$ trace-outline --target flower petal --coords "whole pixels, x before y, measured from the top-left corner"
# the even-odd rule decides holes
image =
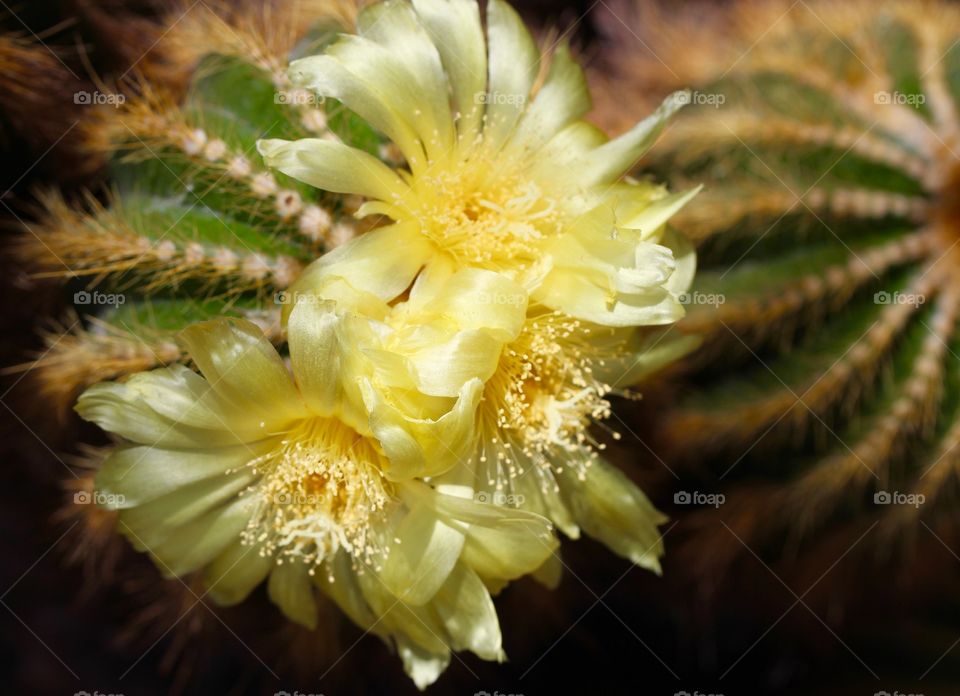
[[[343,389],[341,381],[342,363],[344,347],[340,345],[338,329],[342,321],[335,311],[335,303],[307,297],[295,305],[288,320],[287,331],[292,370],[297,384],[310,410],[316,415],[329,416],[334,412],[342,399]]]
[[[528,299],[526,291],[520,285],[503,274],[479,269],[465,268],[451,274],[434,273],[432,283],[429,279],[430,271],[423,273],[411,291],[409,301],[398,309],[422,323],[438,318],[462,330],[484,329],[503,342],[510,342],[518,336],[526,318]]]
[[[335,98],[383,133],[400,148],[411,167],[422,167],[425,161],[423,148],[411,124],[388,103],[379,89],[379,81],[367,82],[353,72],[336,57],[329,55],[317,55],[293,61],[287,72],[293,84],[315,91],[321,96]]]
[[[590,110],[591,101],[584,71],[573,58],[567,44],[563,43],[554,52],[547,78],[521,119],[518,127],[511,140],[511,147],[532,150],[541,146],[556,134]]]
[[[671,323],[683,316],[683,308],[667,288],[668,280],[676,268],[671,249],[640,240],[637,232],[630,230],[616,231],[613,225],[612,211],[602,205],[579,220],[574,231],[554,240],[548,248],[553,266],[531,295],[545,306],[559,310],[574,317],[606,326],[635,326]]]
[[[218,319],[192,325],[181,332],[180,337],[192,359],[215,392],[224,400],[261,418],[266,425],[280,423],[304,416],[304,407],[289,372],[276,350],[265,337],[261,329],[250,321],[236,319]]]
[[[598,458],[587,467],[585,479],[581,480],[571,467],[565,467],[561,476],[562,492],[578,522],[586,533],[602,541],[613,551],[654,572],[660,572],[659,559],[663,552],[662,536],[657,527],[668,519],[655,509],[643,492],[620,470]]]
[[[257,547],[236,541],[225,549],[204,568],[203,576],[208,595],[220,606],[231,606],[241,602],[264,580],[275,565],[275,560],[266,555],[262,555]]]
[[[649,239],[671,218],[702,190],[702,185],[686,191],[671,194],[649,202],[645,197],[634,206],[629,198],[622,200],[617,208],[617,227],[639,231],[643,239]]]
[[[479,5],[473,0],[413,0],[413,5],[422,23],[430,35],[439,53],[452,89],[454,109],[459,113],[458,132],[464,143],[471,143],[479,132],[484,112],[479,96],[485,93],[487,74],[487,61],[485,40],[479,14]],[[456,37],[456,42],[451,41],[450,37]]]
[[[355,194],[390,202],[401,199],[407,191],[407,185],[390,169],[379,160],[366,152],[337,142],[316,138],[305,138],[292,141],[274,139],[258,140],[257,147],[267,166],[278,170],[286,175],[322,190],[337,193]]]
[[[450,110],[449,86],[438,51],[427,32],[420,23],[412,6],[406,3],[392,2],[381,2],[366,7],[359,15],[357,24],[360,35],[373,40],[387,51],[395,68],[404,70],[413,86],[420,112],[415,114],[414,127],[418,129],[429,158],[436,159],[449,150],[454,143],[453,118]],[[456,35],[459,43],[459,31]]]
[[[500,148],[508,139],[525,107],[538,72],[539,52],[532,37],[516,11],[502,0],[490,0],[487,7],[487,24],[489,79],[487,93],[486,123],[484,133],[484,140],[489,147],[495,150]]]
[[[198,482],[219,477],[220,482],[228,471],[242,466],[272,448],[273,444],[269,440],[252,446],[247,444],[195,451],[187,450],[170,450],[155,446],[142,446],[122,447],[113,451],[102,464],[96,475],[96,490],[116,501],[107,507],[111,509],[122,509],[139,506]]]
[[[245,468],[193,483],[137,506],[122,510],[121,519],[123,526],[132,530],[146,550],[150,550],[178,533],[179,528],[227,504],[258,479],[258,474]]]
[[[136,443],[174,448],[200,449],[234,445],[263,438],[263,431],[257,427],[251,431],[247,423],[235,422],[229,428],[226,424],[228,418],[220,414],[210,401],[191,400],[169,386],[179,380],[186,368],[162,369],[136,375],[123,383],[100,383],[89,388],[79,397],[75,409],[81,417],[98,425],[104,430]],[[172,417],[153,408],[153,403],[163,411],[168,411],[167,405],[184,405],[182,417]],[[221,427],[205,427],[218,420]],[[201,426],[195,426],[186,419],[196,420]]]
[[[337,605],[350,619],[362,629],[384,636],[383,628],[378,626],[378,620],[368,604],[354,570],[349,554],[341,550],[332,559],[328,559],[325,564],[326,571],[315,574],[314,581]]]
[[[389,592],[406,604],[417,606],[425,604],[433,597],[449,575],[461,553],[464,541],[463,535],[442,522],[435,512],[425,506],[415,505],[398,522],[390,538],[397,540],[390,546],[389,554],[377,575]]]
[[[646,151],[653,145],[674,113],[689,101],[689,92],[680,91],[668,96],[661,106],[650,116],[619,137],[598,147],[584,157],[570,172],[569,176],[582,187],[602,185],[612,183],[633,168]]]
[[[316,294],[326,298],[324,291],[334,279],[340,279],[355,290],[375,296],[384,302],[391,302],[408,289],[419,271],[431,256],[432,250],[429,244],[418,231],[414,224],[395,224],[366,233],[337,248],[309,266],[289,291],[293,294]],[[329,297],[329,299],[346,299],[345,293],[340,293],[339,298]]]
[[[413,418],[389,403],[385,397],[368,382],[363,385],[363,397],[370,415],[370,427],[382,446],[390,465],[384,473],[390,480],[403,480],[440,474],[469,457],[473,451],[476,440],[475,415],[483,390],[483,383],[477,378],[464,384],[452,408],[437,419]]]
[[[194,520],[175,529],[160,543],[145,545],[139,535],[142,530],[133,531],[130,527],[121,524],[121,531],[130,538],[136,549],[149,552],[165,577],[180,576],[196,570],[216,557],[229,545],[237,540],[249,521],[256,503],[255,496],[234,497],[230,504],[212,509]],[[126,513],[121,513],[122,521]]]
[[[430,503],[445,520],[463,531],[467,538],[463,548],[462,560],[485,578],[512,580],[534,571],[550,557],[558,545],[550,521],[539,515],[523,510],[479,502],[456,495],[445,494],[440,491],[432,491]]]
[[[478,575],[460,562],[454,569],[436,595],[432,604],[450,639],[449,647],[454,650],[469,650],[483,659],[503,661],[505,657],[502,647],[502,637],[495,608],[489,593]]]
[[[449,665],[450,659],[450,650],[431,652],[423,649],[403,637],[398,637],[397,642],[397,649],[404,665],[405,672],[420,690],[424,690],[436,681]]]
[[[306,565],[295,561],[275,564],[268,581],[268,593],[270,600],[276,604],[289,619],[312,630],[317,627],[317,603],[314,594],[314,586],[310,579]]]

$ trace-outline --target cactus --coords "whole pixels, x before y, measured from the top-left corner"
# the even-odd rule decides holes
[[[353,3],[302,1],[277,9],[250,3],[216,12],[203,5],[169,17],[168,26],[146,70],[116,86],[79,91],[75,101],[85,109],[77,138],[90,153],[109,160],[110,189],[69,201],[56,191],[41,192],[36,207],[37,222],[28,225],[18,244],[17,254],[37,276],[68,280],[79,316],[69,316],[46,336],[47,347],[38,360],[22,367],[35,368],[40,390],[66,411],[82,387],[183,359],[173,336],[187,324],[214,316],[242,316],[256,321],[277,342],[283,289],[295,280],[305,263],[357,233],[350,200],[338,200],[266,170],[255,151],[255,141],[262,135],[344,137],[377,153],[381,143],[370,128],[335,105],[315,104],[305,92],[289,89],[284,69],[290,58],[329,42],[353,16]],[[159,79],[173,74],[193,76],[185,90],[174,80]],[[162,74],[149,66],[164,64]]]
[[[861,543],[898,560],[917,537],[933,547],[955,534],[954,513],[960,469],[960,402],[957,398],[960,288],[956,283],[960,130],[960,10],[943,2],[893,2],[734,3],[729,9],[710,8],[705,22],[699,5],[674,11],[648,2],[618,4],[601,21],[614,40],[607,56],[607,81],[630,79],[639,102],[681,83],[694,89],[690,103],[644,165],[679,188],[687,181],[708,182],[703,196],[677,218],[677,226],[698,242],[699,272],[680,330],[703,336],[703,346],[672,376],[688,384],[689,397],[671,405],[657,422],[659,454],[676,469],[681,488],[724,491],[723,511],[702,510],[699,563],[703,572],[718,578],[727,563],[751,550],[773,560],[791,557],[841,529],[874,530]],[[599,110],[609,123],[624,113],[622,88],[615,94],[608,90]]]

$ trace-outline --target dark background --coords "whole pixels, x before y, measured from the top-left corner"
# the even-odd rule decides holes
[[[127,551],[114,572],[95,562],[86,567],[68,562],[79,541],[60,511],[69,495],[63,490],[78,439],[95,440],[74,418],[59,419],[39,398],[30,375],[16,374],[0,381],[0,521],[3,531],[0,564],[0,680],[9,694],[73,694],[79,691],[132,694],[258,693],[399,694],[416,693],[385,646],[330,615],[330,629],[317,637],[277,627],[273,609],[259,596],[247,607],[212,614],[205,605],[196,605],[178,581],[161,581],[146,561]],[[691,583],[685,559],[673,559],[669,548],[693,530],[682,522],[665,535],[668,552],[663,577],[632,567],[589,539],[563,545],[568,571],[558,591],[548,592],[529,580],[514,584],[497,601],[510,662],[495,666],[465,654],[456,658],[430,694],[674,694],[681,691],[726,694],[874,694],[882,690],[910,692],[911,683],[936,656],[914,637],[915,617],[901,613],[895,605],[868,601],[876,588],[863,586],[857,603],[833,591],[829,582],[798,604],[795,598],[810,581],[791,590],[756,561],[734,593],[719,601]],[[31,221],[30,195],[41,185],[57,184],[68,189],[98,184],[99,163],[75,151],[71,141],[71,104],[52,93],[47,105],[24,105],[8,94],[0,97],[0,149],[0,221],[3,232],[0,366],[19,364],[42,347],[37,330],[68,308],[66,290],[31,278],[9,253],[10,243]],[[149,2],[47,1],[0,6],[3,30],[39,35],[83,82],[90,74],[115,75],[150,44],[150,34],[138,31],[138,19],[152,14]],[[568,26],[587,60],[600,49],[588,11],[598,3],[527,0],[516,3],[534,24]],[[616,455],[639,477],[656,464],[644,461],[642,448],[627,437]],[[959,693],[960,687],[933,674],[912,690],[924,694]],[[825,571],[842,578],[853,560],[804,570],[814,580]],[[819,618],[845,612],[845,631],[839,636]],[[656,503],[673,514],[669,489],[655,491]],[[289,666],[297,657],[316,668],[311,676]],[[889,617],[880,633],[873,628],[879,615]],[[346,655],[320,680],[319,676],[344,651]],[[70,74],[58,88],[71,94]]]

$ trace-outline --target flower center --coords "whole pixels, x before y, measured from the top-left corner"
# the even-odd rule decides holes
[[[386,554],[387,546],[382,543],[370,521],[380,517],[392,498],[392,487],[382,474],[382,457],[369,439],[360,435],[337,419],[311,418],[301,422],[280,438],[275,449],[247,464],[264,475],[255,489],[262,501],[244,533],[244,543],[261,545],[263,555],[295,559],[315,567],[341,548],[363,563],[378,566]]]
[[[414,194],[418,207],[413,216],[420,223],[423,233],[443,249],[461,261],[497,270],[525,264],[539,258],[541,240],[558,232],[561,225],[561,217],[555,201],[545,194],[537,183],[514,174],[495,171],[493,163],[483,166],[477,162],[475,167],[460,167],[455,171],[428,172],[419,176],[413,184]]]
[[[591,344],[590,330],[577,321],[552,312],[531,319],[516,340],[505,348],[496,372],[488,382],[481,406],[481,426],[484,434],[480,465],[485,468],[487,483],[498,491],[512,490],[514,480],[521,476],[536,476],[542,488],[558,489],[553,469],[571,464],[581,469],[580,475],[604,445],[597,442],[589,432],[590,424],[610,416],[610,405],[606,398],[612,388],[593,377],[592,368],[601,358],[599,350]],[[587,457],[563,457],[577,451],[588,451]]]

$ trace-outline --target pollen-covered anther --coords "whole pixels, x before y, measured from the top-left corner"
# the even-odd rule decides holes
[[[500,258],[532,259],[537,257],[539,245],[535,242],[560,231],[561,217],[556,210],[556,202],[543,192],[536,182],[500,172],[491,180],[475,180],[477,174],[489,172],[489,168],[477,163],[476,167],[458,172],[446,172],[425,176],[417,185],[419,208],[414,212],[425,234],[452,255],[471,263],[485,264]]]
[[[252,493],[259,496],[258,510],[249,523],[243,537],[245,543],[260,546],[262,554],[276,558],[278,563],[297,561],[315,567],[341,548],[349,552],[358,564],[380,565],[389,552],[389,545],[373,529],[371,522],[382,516],[393,495],[389,482],[383,478],[379,465],[379,455],[368,441],[338,420],[317,418],[304,421],[285,434],[273,451],[246,465],[263,473],[263,480]]]

